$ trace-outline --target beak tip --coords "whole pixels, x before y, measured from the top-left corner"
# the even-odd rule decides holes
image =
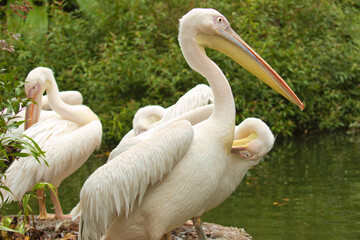
[[[301,101],[299,105],[298,105],[301,111],[303,111],[305,107],[305,106]]]

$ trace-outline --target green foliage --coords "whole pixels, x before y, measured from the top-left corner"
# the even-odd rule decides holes
[[[25,226],[25,223],[22,223],[18,224],[17,222],[17,218],[6,217],[2,219],[0,223],[0,233],[1,239],[13,239],[12,236],[13,233],[18,233],[22,235],[23,235],[28,231],[28,227]]]
[[[0,239],[15,239],[12,235],[13,233],[17,233],[25,237],[25,236],[32,237],[28,239],[34,239],[33,232],[29,230],[35,230],[35,221],[32,209],[30,205],[30,200],[36,197],[36,190],[43,189],[47,188],[55,193],[56,189],[52,184],[46,183],[40,183],[36,184],[30,192],[24,195],[19,204],[21,208],[17,216],[11,217],[6,217],[0,220]],[[30,215],[32,218],[33,223],[32,226],[34,227],[30,227]],[[21,221],[18,220],[21,219]]]
[[[98,114],[103,124],[105,146],[112,148],[130,130],[133,115],[139,107],[151,104],[158,104],[166,107],[176,102],[179,97],[197,84],[206,82],[201,76],[190,69],[183,58],[177,41],[178,27],[178,19],[193,7],[212,7],[224,14],[232,24],[232,28],[251,46],[286,80],[306,106],[303,113],[285,99],[266,86],[231,60],[217,52],[209,50],[208,54],[224,71],[232,87],[237,110],[237,123],[250,116],[262,118],[269,125],[276,135],[289,136],[298,133],[321,131],[331,131],[341,128],[359,128],[360,104],[360,80],[359,20],[360,4],[353,1],[317,1],[313,0],[295,1],[267,1],[263,0],[225,1],[175,0],[154,2],[145,0],[106,1],[102,0],[79,1],[51,2],[37,7],[47,8],[48,20],[48,29],[39,40],[35,41],[30,32],[19,32],[23,37],[17,46],[17,55],[3,55],[1,59],[5,59],[23,79],[30,70],[38,66],[44,66],[53,68],[60,90],[78,90],[83,94],[85,103]]]
[[[40,163],[41,159],[48,165],[45,159],[45,154],[40,148],[35,141],[27,136],[16,131],[23,126],[24,120],[19,116],[26,106],[34,101],[30,99],[20,97],[23,92],[24,82],[19,80],[16,76],[16,71],[7,64],[6,61],[0,61],[0,145],[0,189],[7,191],[11,193],[10,189],[4,185],[3,179],[6,179],[5,171],[12,162],[22,157],[27,157],[32,156]],[[35,196],[34,191],[47,187],[55,193],[55,187],[48,183],[37,183],[30,193],[24,195],[19,203],[21,210],[18,217],[0,219],[0,239],[15,239],[14,233],[24,236],[30,228],[26,226],[30,215],[34,218],[32,214],[32,210],[29,204],[30,199]],[[15,50],[12,39],[10,43],[6,42],[11,37],[16,40],[18,36],[13,34],[7,29],[7,25],[1,25],[0,33],[2,33],[0,41],[1,52],[7,57],[9,53],[13,53]],[[12,12],[24,19],[30,19],[25,17],[28,11],[33,9],[27,0],[23,0],[21,3],[17,2],[10,4]],[[39,42],[41,38],[41,34],[44,35],[45,31],[40,31],[36,34],[35,42]],[[35,13],[46,12],[45,8],[35,8]],[[19,29],[25,29],[29,30],[29,23],[27,22]],[[3,192],[0,191],[1,202],[3,205],[4,199]],[[8,23],[11,23],[12,15],[7,15]],[[18,222],[20,215],[24,217],[24,221]],[[30,25],[36,24],[36,21],[31,20]],[[35,38],[29,37],[33,40]]]
[[[21,209],[18,215],[22,215],[26,221],[23,221],[29,223],[28,219],[30,215],[33,215],[33,212],[30,205],[30,201],[32,198],[36,198],[36,191],[39,189],[43,189],[47,188],[55,194],[55,196],[58,196],[54,193],[56,192],[56,188],[51,184],[42,182],[38,183],[33,187],[33,188],[30,193],[25,194],[21,200],[21,202],[19,203],[21,207]]]

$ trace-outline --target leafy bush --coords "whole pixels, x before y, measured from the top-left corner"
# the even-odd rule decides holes
[[[306,106],[303,112],[266,86],[231,60],[217,52],[209,50],[208,54],[221,68],[228,78],[233,90],[237,112],[237,122],[251,116],[263,118],[277,135],[288,136],[298,133],[321,131],[331,131],[342,128],[360,128],[360,101],[360,52],[359,19],[360,6],[352,1],[318,1],[314,0],[294,1],[249,1],[221,1],[175,0],[154,2],[146,0],[127,0],[118,2],[95,0],[88,1],[79,1],[47,2],[33,9],[47,9],[38,22],[47,26],[47,32],[35,32],[18,29],[23,37],[22,43],[17,46],[17,55],[4,55],[0,56],[24,79],[30,70],[38,66],[47,66],[54,70],[60,90],[78,90],[83,94],[85,103],[98,114],[103,124],[105,146],[113,148],[125,133],[131,129],[132,116],[139,107],[151,104],[158,104],[166,107],[174,103],[184,93],[199,83],[206,83],[205,79],[190,69],[183,58],[177,41],[178,27],[178,19],[193,7],[211,7],[217,9],[229,19],[234,30],[251,46],[286,80]],[[3,21],[7,20],[5,15]]]
[[[23,127],[25,120],[19,115],[32,100],[27,98],[21,98],[24,82],[17,78],[16,73],[6,62],[0,60],[0,153],[0,190],[0,202],[2,207],[4,203],[3,191],[7,191],[11,193],[10,189],[4,185],[3,179],[6,179],[6,171],[12,162],[17,160],[22,157],[33,156],[40,164],[40,160],[48,163],[44,160],[45,154],[39,147],[36,142],[19,131],[20,127]],[[32,214],[32,210],[29,204],[29,200],[36,197],[34,193],[37,189],[43,189],[47,186],[51,191],[55,191],[55,187],[48,183],[37,183],[33,188],[31,192],[24,195],[19,203],[20,209],[18,216],[13,218],[7,217],[3,219],[0,213],[0,239],[23,239],[26,235],[28,239],[36,229],[29,227],[29,218],[31,213],[34,224],[34,217]],[[6,56],[15,52],[14,41],[18,40],[18,35],[13,33],[7,29],[7,26],[1,26],[0,32],[2,33],[0,41],[0,51]],[[10,4],[12,12],[26,20],[26,13],[33,8],[27,0],[24,0],[20,3]],[[24,220],[18,222],[21,214]]]

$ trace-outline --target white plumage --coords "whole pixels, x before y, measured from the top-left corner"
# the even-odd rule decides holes
[[[143,107],[138,110],[134,116],[133,121],[133,129],[124,136],[122,140],[127,140],[136,136],[152,128],[152,127],[160,125],[183,114],[204,106],[208,105],[213,103],[213,96],[212,91],[210,87],[204,84],[199,84],[193,88],[186,93],[173,105],[167,108],[163,108],[162,106],[155,105],[151,105]]]
[[[117,216],[122,215],[127,216],[140,205],[148,187],[153,185],[162,180],[170,171],[182,157],[186,152],[193,139],[193,131],[189,121],[180,121],[158,132],[152,136],[151,140],[141,142],[136,148],[133,148],[99,168],[89,177],[84,185],[94,187],[93,191],[88,191],[84,187],[81,193],[82,202],[81,200],[77,210],[83,209],[81,218],[96,220],[87,222],[84,229],[84,223],[81,224],[80,233],[84,239],[99,239]],[[175,148],[166,148],[170,144]]]
[[[230,56],[257,76],[300,106],[302,104],[282,79],[231,29],[225,17],[214,9],[193,9],[180,20],[179,42],[184,56],[191,67],[207,79],[213,92],[214,106],[210,117],[193,126],[189,120],[170,124],[169,121],[140,135],[150,134],[147,139],[141,141],[115,157],[89,177],[80,192],[80,204],[76,210],[82,212],[80,220],[79,239],[97,239],[106,233],[105,239],[145,239],[158,240],[166,233],[177,227],[190,218],[200,216],[226,199],[237,187],[246,171],[244,165],[252,165],[251,156],[253,143],[261,138],[261,134],[256,131],[244,139],[234,141],[235,121],[235,105],[230,87],[224,75],[217,65],[206,56],[204,48],[206,46],[218,49]],[[262,143],[257,146],[268,146],[271,150],[273,138],[269,137],[270,142]],[[247,150],[250,154],[240,154]],[[265,131],[266,134],[272,136],[271,132]],[[124,184],[115,186],[115,182]],[[234,153],[231,152],[234,144]]]
[[[76,91],[63,91],[59,92],[59,94],[60,98],[64,101],[64,103],[71,105],[81,105],[83,102],[83,98],[80,92]],[[42,109],[45,110],[52,110],[52,109],[48,100],[48,96],[46,95],[45,94],[42,98]]]
[[[86,125],[81,127],[76,123],[63,119],[57,115],[57,116],[41,122],[41,124],[36,124],[23,133],[33,139],[45,153],[47,162],[49,166],[42,162],[39,164],[34,158],[30,157],[22,158],[12,164],[5,173],[6,177],[5,184],[11,189],[14,196],[8,195],[9,199],[19,201],[26,191],[30,190],[37,182],[48,182],[57,187],[60,185],[61,181],[74,172],[84,163],[92,152],[100,145],[101,139],[101,123],[98,121],[93,121]],[[89,132],[93,133],[94,137],[89,136]]]
[[[164,115],[159,122],[159,124],[161,124],[167,121],[175,118],[183,114],[191,111],[197,108],[208,105],[213,103],[213,95],[212,91],[210,87],[204,84],[199,84],[193,88],[181,97],[179,99],[175,104],[167,108],[165,113]]]
[[[65,103],[71,105],[81,105],[83,101],[83,99],[81,93],[77,91],[61,91],[63,92],[59,92],[59,96],[62,100]],[[56,112],[52,111],[48,111],[48,110],[52,110],[48,100],[48,98],[45,94],[45,96],[42,96],[42,102],[41,111],[39,119],[39,122],[46,120],[55,116]],[[10,121],[10,123],[16,121],[21,121],[25,120],[25,111],[22,110],[18,112],[16,119]],[[10,131],[12,133],[23,133],[24,131],[24,124],[21,124],[19,127]],[[20,109],[22,108],[21,106]]]
[[[83,105],[70,106],[66,104],[59,98],[57,86],[51,70],[47,68],[43,68],[39,67],[31,71],[27,77],[26,82],[27,89],[32,89],[36,85],[40,87],[35,95],[37,99],[41,98],[42,94],[45,90],[48,92],[49,101],[51,106],[55,111],[48,111],[52,115],[44,120],[33,125],[23,132],[25,135],[33,139],[45,153],[45,159],[49,166],[42,161],[39,163],[32,157],[21,158],[13,163],[5,173],[7,179],[2,179],[5,185],[9,187],[13,194],[2,191],[5,197],[5,202],[16,200],[20,200],[27,190],[28,192],[35,184],[41,182],[48,182],[58,187],[63,180],[78,169],[88,158],[95,149],[100,146],[102,134],[102,126],[100,121],[94,113],[87,107]],[[40,115],[41,103],[40,99],[38,108],[35,110],[32,121],[36,120],[36,115]],[[58,218],[63,218],[61,208],[54,203],[56,212],[59,211],[60,215],[56,214]]]

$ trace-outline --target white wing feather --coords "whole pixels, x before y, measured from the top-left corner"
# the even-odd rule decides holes
[[[210,116],[213,111],[213,104],[199,107],[191,111],[185,113],[164,123],[157,122],[152,125],[149,130],[141,134],[136,136],[133,130],[129,131],[123,138],[120,142],[111,152],[109,156],[108,161],[110,161],[117,156],[133,147],[139,143],[149,138],[154,134],[159,131],[178,121],[185,120],[189,121],[193,126],[204,120],[210,117]]]
[[[13,193],[13,195],[3,192],[4,196],[7,201],[18,200],[38,182],[47,182],[51,183],[55,186],[59,186],[62,180],[77,170],[87,159],[96,148],[100,146],[102,133],[102,127],[100,121],[93,121],[88,124],[81,126],[73,122],[65,120],[57,116],[38,123],[34,125],[23,133],[33,139],[45,153],[46,159],[49,167],[42,161],[39,163],[32,157],[21,158],[17,161],[13,162],[6,172],[6,179],[3,179],[5,185],[8,186]]]
[[[160,121],[159,120],[160,124],[179,116],[185,113],[200,107],[213,103],[213,93],[210,87],[204,84],[199,84],[187,92],[186,94],[179,98],[179,99],[175,104],[171,106],[166,109],[166,112]]]
[[[107,229],[116,217],[122,215],[128,216],[137,200],[139,206],[148,186],[159,182],[173,167],[183,156],[190,146],[193,138],[193,130],[191,124],[187,121],[180,121],[154,134],[149,138],[110,161],[95,171],[85,182],[80,194],[80,202],[76,211],[81,211],[80,230],[80,234],[79,239],[98,239],[105,234]]]

